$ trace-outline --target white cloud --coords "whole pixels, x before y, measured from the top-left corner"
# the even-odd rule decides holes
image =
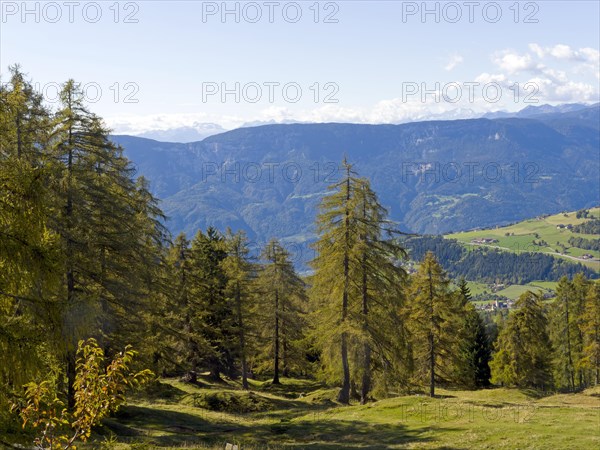
[[[452,70],[464,61],[463,57],[460,55],[455,54],[450,57],[450,61],[444,66],[444,70],[448,71],[452,71]]]
[[[576,49],[564,44],[549,46],[532,43],[524,51],[504,50],[492,53],[491,60],[494,66],[470,79],[452,82],[462,87],[462,94],[457,98],[455,89],[443,89],[450,84],[420,83],[418,93],[404,98],[389,98],[376,101],[370,105],[321,104],[311,108],[292,104],[276,104],[245,113],[223,114],[205,112],[188,114],[156,114],[141,116],[128,116],[108,117],[107,122],[117,133],[138,134],[148,131],[169,129],[187,126],[201,127],[208,123],[216,123],[229,130],[250,122],[341,122],[364,123],[397,123],[435,118],[466,117],[500,109],[517,110],[527,106],[526,99],[536,104],[570,102],[598,102],[600,95],[597,80],[600,76],[600,55],[597,49],[587,47]],[[501,99],[497,102],[488,100],[481,88],[492,83],[501,88]],[[454,54],[443,68],[449,72],[464,61],[462,56]],[[470,98],[466,82],[476,83],[474,97]],[[426,89],[428,93],[424,99],[421,93]],[[494,88],[486,94],[494,96]],[[438,88],[436,96],[430,92]]]
[[[535,43],[531,43],[530,45],[529,43],[529,49],[533,52],[535,53],[538,58],[543,58],[546,52],[545,51],[541,46]]]
[[[559,44],[549,49],[549,54],[554,57],[558,59],[572,59],[575,54],[571,48],[567,45]]]
[[[527,71],[535,70],[539,64],[534,61],[530,54],[521,55],[517,53],[507,50],[493,55],[493,62],[501,69],[511,74]]]

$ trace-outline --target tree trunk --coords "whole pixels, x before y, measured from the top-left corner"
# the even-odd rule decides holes
[[[279,375],[279,299],[278,292],[279,291],[275,290],[275,325],[274,348],[274,375],[273,379],[272,384],[280,384]]]
[[[342,310],[341,319],[342,325],[346,320],[348,305],[349,277],[349,259],[348,250],[350,243],[349,227],[350,225],[349,211],[350,191],[350,175],[348,166],[347,171],[346,186],[345,225],[345,251],[343,263],[344,277],[344,289],[342,297]],[[341,339],[341,355],[343,374],[343,378],[342,387],[338,393],[337,400],[341,403],[348,404],[350,397],[350,374],[348,356],[347,339],[346,332],[342,332]]]
[[[567,351],[568,355],[569,373],[569,378],[571,390],[573,393],[575,389],[574,369],[571,346],[570,328],[569,317],[569,304],[568,293],[565,299],[565,309],[566,331]]]
[[[365,356],[365,360],[364,362],[365,366],[363,374],[362,382],[361,395],[361,404],[366,404],[368,400],[368,395],[370,391],[371,383],[371,374],[370,370],[371,356],[371,349],[369,344],[365,342],[364,348]]]
[[[236,284],[236,300],[237,314],[239,330],[239,339],[241,359],[242,371],[242,387],[245,391],[249,389],[247,372],[248,372],[247,367],[246,355],[245,342],[245,335],[244,330],[242,310],[241,299],[241,295],[239,281]]]
[[[348,404],[350,399],[350,373],[349,368],[348,357],[347,342],[346,333],[344,332],[341,337],[341,351],[343,374],[343,382],[342,387],[339,392],[337,398],[339,402],[344,404]]]
[[[75,406],[75,396],[74,385],[76,373],[76,350],[75,346],[77,340],[75,334],[73,317],[69,317],[75,301],[75,280],[73,264],[73,247],[74,243],[72,233],[73,198],[72,187],[73,155],[72,130],[70,126],[69,131],[68,138],[67,185],[66,220],[66,271],[67,293],[67,314],[68,338],[69,347],[66,354],[67,372],[67,401],[68,409],[72,411]],[[72,106],[69,100],[69,108]]]
[[[67,403],[69,411],[73,411],[75,407],[75,394],[74,385],[76,374],[76,360],[75,349],[69,349],[66,356],[67,364],[67,397],[68,403]]]
[[[436,326],[434,314],[434,303],[433,284],[431,268],[428,273],[429,279],[429,290],[431,329],[429,334],[430,356],[430,398],[435,396],[435,343],[434,331]]]
[[[364,351],[363,372],[360,401],[363,405],[367,403],[371,382],[371,350],[368,339],[368,287],[367,283],[368,281],[367,272],[366,255],[364,254],[362,259],[362,306],[364,342]],[[366,205],[363,203],[363,219],[366,219]],[[366,242],[366,235],[362,237]]]
[[[433,333],[429,333],[430,355],[430,397],[435,397],[435,357],[434,338]]]
[[[289,357],[288,352],[288,345],[286,333],[285,312],[285,305],[286,304],[282,303],[281,308],[282,315],[281,322],[281,332],[282,354],[282,375],[285,377],[289,377],[289,373],[288,360]]]

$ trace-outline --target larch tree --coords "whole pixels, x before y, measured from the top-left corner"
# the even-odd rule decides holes
[[[547,331],[548,321],[542,305],[541,295],[528,291],[521,295],[515,304],[515,311],[510,314],[498,337],[495,352],[490,364],[492,371],[492,381],[503,385],[532,388],[545,389],[552,385],[552,368],[551,363],[552,351]]]
[[[248,241],[246,235],[242,230],[234,234],[229,228],[225,235],[225,243],[227,256],[222,262],[222,267],[227,278],[226,294],[234,304],[237,323],[239,350],[238,351],[241,365],[242,385],[243,389],[248,389],[248,332],[250,308],[250,303],[252,295],[252,287],[255,269],[255,265],[251,263],[249,254]]]
[[[129,328],[133,311],[140,309],[144,303],[146,288],[142,278],[154,261],[141,251],[151,245],[159,247],[164,234],[161,230],[159,212],[154,200],[145,187],[136,184],[134,168],[123,155],[123,150],[110,141],[109,132],[100,119],[88,110],[84,103],[82,91],[73,80],[68,80],[61,91],[59,108],[54,117],[53,131],[50,140],[50,166],[53,178],[50,184],[54,198],[54,209],[49,221],[50,227],[60,238],[63,248],[63,284],[58,295],[61,300],[62,326],[67,370],[69,407],[73,405],[73,384],[75,376],[75,353],[78,340],[89,336],[89,329],[99,324],[99,337],[110,354],[111,343],[117,334],[125,335],[121,330]]]
[[[582,367],[589,372],[590,383],[596,386],[600,385],[600,283],[596,282],[590,284],[585,301],[585,305],[582,317],[582,327],[584,339],[583,357],[581,363]]]
[[[60,341],[60,335],[56,331],[56,305],[52,294],[60,280],[59,268],[61,259],[59,239],[48,226],[48,219],[52,206],[52,198],[47,189],[50,174],[44,153],[50,135],[51,115],[42,105],[41,95],[37,94],[17,65],[9,69],[10,77],[9,83],[0,83],[0,421],[8,407],[5,402],[8,392],[30,380],[39,373],[49,372],[56,369],[52,350]]]
[[[265,247],[261,256],[262,264],[257,277],[255,291],[256,291],[255,318],[262,324],[260,336],[263,343],[262,348],[262,359],[265,363],[270,361],[273,375],[272,384],[280,384],[280,375],[287,376],[294,365],[299,366],[296,362],[304,357],[303,351],[298,351],[298,346],[302,339],[305,326],[304,316],[307,301],[305,284],[296,273],[290,258],[290,254],[277,240],[273,239]]]
[[[435,385],[440,381],[448,381],[450,375],[449,370],[454,364],[454,353],[458,339],[455,332],[458,311],[452,294],[449,287],[450,281],[446,273],[436,259],[432,252],[428,252],[425,256],[411,282],[410,290],[411,308],[410,318],[417,371],[419,378],[428,378],[429,393],[430,397],[435,397]]]
[[[202,346],[201,365],[209,370],[211,378],[215,380],[221,380],[221,373],[233,377],[236,372],[235,364],[239,348],[238,339],[237,318],[234,301],[226,295],[227,285],[227,276],[222,265],[227,256],[226,247],[223,235],[210,226],[205,233],[199,230],[191,244],[191,252],[192,270],[195,278],[192,288],[192,295],[198,306],[196,313],[198,322],[201,328],[200,333],[206,345]]]
[[[399,306],[403,299],[402,288],[405,281],[405,272],[396,262],[405,254],[399,244],[390,237],[395,231],[386,217],[386,213],[366,179],[357,177],[350,164],[343,160],[343,179],[330,186],[331,194],[323,198],[317,220],[319,239],[315,245],[317,254],[311,264],[315,271],[310,280],[311,311],[314,325],[312,335],[315,346],[320,350],[321,362],[327,377],[332,379],[341,375],[342,383],[336,400],[347,405],[350,400],[352,386],[359,380],[361,402],[366,402],[372,387],[372,370],[377,365],[379,369],[389,368],[395,358],[391,356],[398,348],[398,336],[402,336],[402,324]],[[382,321],[398,328],[396,335],[383,333]],[[377,362],[372,357],[375,350]]]
[[[552,343],[553,353],[554,380],[557,387],[562,389],[566,388],[571,391],[575,391],[577,385],[580,381],[578,365],[581,355],[583,342],[579,327],[579,323],[583,305],[578,305],[578,300],[573,283],[564,277],[559,281],[556,291],[556,298],[549,312],[549,332]]]

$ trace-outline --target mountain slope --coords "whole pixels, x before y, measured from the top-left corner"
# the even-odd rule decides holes
[[[305,242],[311,239],[316,208],[328,185],[337,179],[339,163],[345,154],[362,176],[369,177],[391,215],[403,229],[421,233],[439,233],[510,223],[541,214],[582,208],[598,204],[600,185],[599,136],[593,120],[599,108],[595,106],[584,110],[544,115],[544,120],[515,118],[422,122],[398,125],[314,124],[271,125],[233,130],[191,144],[173,144],[126,136],[113,136],[114,140],[125,148],[127,156],[134,161],[140,173],[150,179],[154,193],[163,200],[163,208],[171,219],[168,225],[173,232],[185,231],[190,234],[209,225],[246,229],[258,245],[274,235],[290,242]]]

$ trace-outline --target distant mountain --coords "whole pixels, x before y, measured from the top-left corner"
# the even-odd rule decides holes
[[[212,123],[195,123],[191,126],[186,126],[167,129],[147,131],[136,136],[167,142],[175,142],[186,143],[199,141],[213,135],[222,133],[226,131],[222,126]]]
[[[468,108],[457,108],[438,113],[429,113],[393,123],[398,124],[427,121],[450,120],[485,118],[491,119],[516,117],[525,118],[537,118],[542,115],[548,115],[572,112],[588,109],[590,105],[575,103],[554,106],[546,105],[534,106],[530,105],[519,111],[514,112],[502,111],[491,112],[483,114]],[[196,122],[191,125],[165,129],[150,130],[136,135],[142,137],[164,142],[188,143],[201,141],[207,137],[228,131],[220,125],[213,123],[202,123]],[[288,119],[278,121],[272,120],[258,120],[243,123],[239,128],[255,127],[264,125],[314,123]]]
[[[182,231],[191,234],[208,226],[243,228],[258,246],[271,237],[283,238],[288,245],[303,248],[314,238],[313,224],[319,202],[330,184],[339,178],[338,166],[345,154],[360,174],[370,178],[383,203],[402,229],[422,233],[442,233],[505,224],[542,214],[583,208],[598,204],[600,195],[600,136],[592,121],[599,116],[600,106],[594,106],[572,112],[547,114],[544,119],[514,118],[419,122],[400,125],[313,124],[272,125],[238,129],[209,137],[200,142],[185,144],[166,143],[130,136],[113,136],[114,141],[124,146],[127,155],[150,181],[155,194],[163,200],[163,209],[170,218],[168,226],[175,233]],[[298,257],[305,261],[311,257],[305,253]]]
[[[583,110],[597,106],[599,104],[591,105],[580,103],[575,103],[571,104],[562,104],[554,106],[546,104],[537,106],[530,105],[516,112],[500,111],[492,112],[484,114],[480,117],[491,119],[515,117],[524,118],[533,118],[549,114],[559,114]]]

